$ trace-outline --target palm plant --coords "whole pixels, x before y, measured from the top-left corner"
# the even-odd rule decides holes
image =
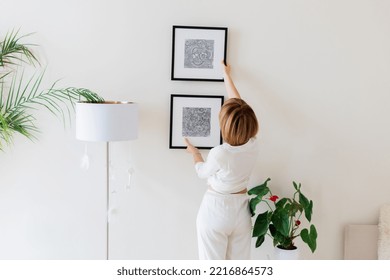
[[[28,44],[21,44],[20,40],[26,36],[18,36],[18,32],[10,32],[5,37],[3,41],[0,41],[0,70],[4,70],[0,75],[0,152],[7,145],[11,144],[15,133],[19,133],[30,139],[34,139],[38,130],[35,124],[35,118],[32,112],[40,107],[46,108],[55,115],[60,117],[65,120],[65,116],[70,114],[69,107],[73,108],[75,102],[84,99],[88,102],[104,102],[104,99],[97,94],[87,89],[70,87],[57,89],[55,83],[48,89],[41,89],[41,85],[44,73],[31,77],[26,83],[23,74],[18,75],[17,71],[11,69],[5,70],[7,66],[14,66],[25,63],[33,65],[39,62],[37,58],[33,53]],[[6,79],[9,83],[5,83]]]

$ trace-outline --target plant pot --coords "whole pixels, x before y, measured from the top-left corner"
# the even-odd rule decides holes
[[[295,249],[284,249],[277,246],[276,246],[274,250],[275,255],[274,255],[276,260],[298,260],[300,257],[299,250],[296,246]]]

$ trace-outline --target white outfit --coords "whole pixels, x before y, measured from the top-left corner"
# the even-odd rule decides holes
[[[246,193],[242,194],[234,194],[247,188],[250,176],[256,161],[258,152],[257,142],[256,138],[252,138],[246,144],[239,146],[232,146],[226,143],[211,149],[206,161],[195,164],[196,172],[200,178],[207,178],[209,184],[211,188],[205,194],[198,213],[197,222],[198,243],[199,255],[200,259],[250,259],[251,231],[251,218],[248,205],[248,196]]]

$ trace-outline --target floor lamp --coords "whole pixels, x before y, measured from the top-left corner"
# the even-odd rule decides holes
[[[107,223],[106,254],[107,261],[109,258],[109,209],[110,194],[109,196],[110,182],[109,170],[110,164],[110,147],[109,142],[116,141],[125,141],[137,139],[138,134],[138,106],[136,103],[128,102],[109,102],[99,103],[77,102],[76,105],[76,137],[78,140],[95,142],[106,142],[106,188],[107,194]]]

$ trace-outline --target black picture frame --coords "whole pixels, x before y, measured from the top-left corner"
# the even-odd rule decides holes
[[[203,81],[224,82],[221,61],[223,60],[226,64],[228,27],[215,27],[189,26],[173,25],[172,44],[172,53],[171,80],[192,81]]]
[[[222,138],[218,120],[219,113],[224,101],[224,96],[220,95],[202,95],[180,94],[171,94],[170,107],[170,125],[169,148],[172,149],[185,149],[186,145],[183,138],[188,138],[193,145],[199,149],[210,149],[218,145],[222,144]]]

